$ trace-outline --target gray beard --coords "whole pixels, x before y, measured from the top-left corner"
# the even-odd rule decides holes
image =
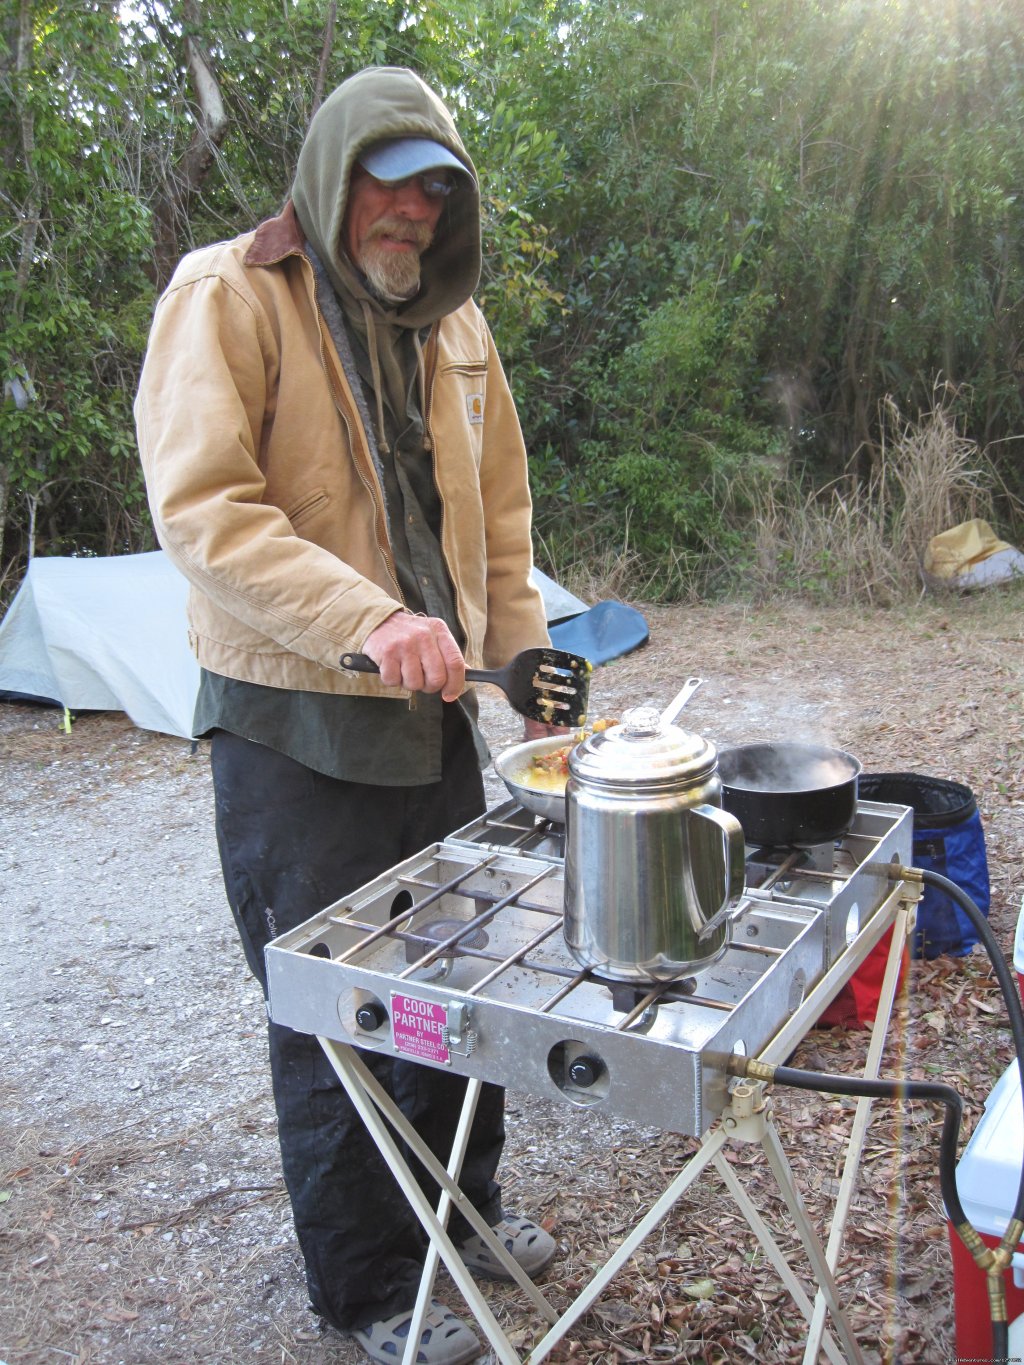
[[[360,266],[371,292],[383,302],[395,304],[407,301],[416,295],[420,287],[421,273],[419,254],[396,254],[379,250],[375,243],[370,243],[363,251]]]

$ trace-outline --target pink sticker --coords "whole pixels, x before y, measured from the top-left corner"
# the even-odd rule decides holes
[[[450,1064],[450,1053],[442,1035],[448,1017],[444,1005],[393,992],[391,996],[391,1021],[395,1050],[409,1056],[432,1062]]]

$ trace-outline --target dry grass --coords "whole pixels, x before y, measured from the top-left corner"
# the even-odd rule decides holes
[[[627,549],[621,550],[611,546],[593,549],[591,553],[574,553],[572,561],[559,576],[561,585],[585,602],[594,602],[608,599],[625,600],[634,595],[633,589],[642,578],[642,565],[637,555]]]
[[[884,517],[888,503],[894,503],[892,543],[919,568],[931,537],[947,528],[974,517],[994,519],[993,473],[978,445],[961,434],[950,407],[954,395],[948,391],[937,400],[931,412],[916,423],[905,420],[892,400],[886,400],[876,483],[880,511]],[[893,483],[899,493],[894,498]]]
[[[904,417],[893,400],[887,398],[881,415],[882,436],[867,477],[854,471],[800,499],[791,483],[758,487],[750,494],[754,509],[751,520],[754,554],[747,581],[756,601],[783,594],[884,606],[912,599],[921,593],[921,567],[927,545],[936,534],[972,517],[994,520],[994,475],[980,447],[961,433],[953,408],[955,393],[947,388],[937,390],[932,410],[914,421]]]
[[[574,535],[570,550],[562,546],[557,552],[541,538],[541,548],[554,576],[563,587],[587,603],[609,600],[628,602],[657,602],[666,600],[666,585],[671,585],[671,601],[694,605],[701,600],[701,588],[705,581],[705,571],[690,554],[672,551],[660,561],[652,563],[633,548],[630,530],[630,513],[627,509],[623,531],[597,525],[581,529]]]
[[[977,443],[964,436],[956,413],[958,394],[951,386],[938,384],[931,410],[913,420],[905,417],[891,397],[882,404],[878,447],[861,454],[842,477],[807,494],[787,471],[767,481],[763,463],[725,493],[733,510],[730,518],[747,549],[738,563],[733,546],[703,556],[671,551],[653,563],[634,550],[628,515],[624,529],[592,524],[579,527],[569,549],[541,543],[542,556],[565,587],[587,602],[608,599],[649,602],[672,601],[693,605],[724,588],[731,596],[762,604],[777,599],[881,606],[912,602],[923,593],[922,563],[929,541],[939,533],[976,516],[996,523],[996,490],[1003,502],[1019,512],[1007,490],[999,488],[996,470]]]

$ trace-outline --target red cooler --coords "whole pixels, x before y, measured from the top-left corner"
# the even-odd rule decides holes
[[[957,1190],[967,1218],[988,1246],[996,1247],[1009,1221],[1019,1184],[1024,1153],[1024,1121],[1018,1065],[1015,1060],[1000,1077],[986,1102],[984,1112],[957,1167]],[[954,1275],[956,1358],[986,1362],[992,1359],[992,1336],[985,1274],[976,1264],[950,1223],[949,1229]],[[1024,1329],[1024,1241],[1004,1274],[1007,1314],[1013,1341]]]
[[[1015,937],[1013,957],[1013,964],[1018,977],[1022,1000],[1024,1000],[1024,902],[1022,902],[1022,908],[1018,919]]]

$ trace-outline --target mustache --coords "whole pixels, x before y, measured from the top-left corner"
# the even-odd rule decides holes
[[[385,237],[412,243],[422,251],[430,245],[434,235],[430,227],[425,223],[411,221],[398,216],[386,216],[376,221],[367,231],[363,239],[363,246]]]

